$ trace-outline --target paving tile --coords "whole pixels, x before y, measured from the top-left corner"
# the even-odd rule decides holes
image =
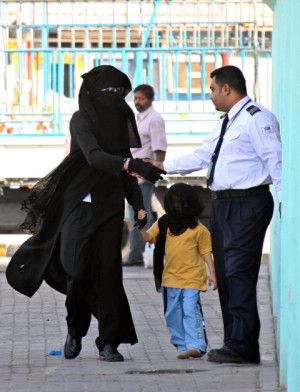
[[[97,323],[93,318],[88,335],[83,340],[83,347],[79,357],[73,360],[66,360],[61,356],[44,356],[52,350],[63,350],[66,331],[64,296],[44,284],[31,300],[16,292],[7,284],[4,273],[0,273],[0,375],[1,379],[0,392],[116,392],[160,392],[273,392],[280,391],[274,332],[274,321],[272,316],[268,264],[262,264],[258,288],[259,308],[262,323],[260,341],[262,362],[259,366],[251,365],[216,364],[207,362],[206,357],[184,361],[176,359],[176,351],[170,343],[170,336],[165,324],[161,295],[156,292],[153,279],[153,270],[140,267],[124,267],[124,285],[128,296],[139,341],[135,346],[121,345],[120,350],[126,361],[119,363],[108,363],[98,360],[98,352],[94,342],[97,335]],[[201,295],[209,343],[209,348],[221,346],[223,333],[220,307],[217,293],[210,290]]]

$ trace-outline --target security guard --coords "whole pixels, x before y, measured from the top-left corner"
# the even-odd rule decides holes
[[[208,167],[207,183],[212,192],[212,206],[210,220],[210,226],[217,279],[224,326],[224,344],[222,348],[210,350],[208,360],[214,362],[253,363],[258,364],[260,360],[259,343],[260,322],[257,307],[256,290],[265,234],[273,213],[274,202],[268,186],[273,182],[280,204],[281,200],[281,146],[279,124],[275,116],[265,108],[251,100],[247,95],[245,78],[239,68],[229,65],[214,70],[211,74],[211,98],[217,110],[226,113],[211,133],[206,137],[201,146],[192,153],[183,157],[157,165],[168,173],[185,175]]]

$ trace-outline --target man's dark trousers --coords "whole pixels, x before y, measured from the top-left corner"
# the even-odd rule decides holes
[[[234,349],[247,360],[256,362],[260,360],[259,343],[260,322],[257,307],[257,301],[256,290],[264,240],[266,230],[272,217],[274,204],[271,192],[262,194],[243,197],[232,197],[213,200],[210,219],[210,226],[217,281],[224,326],[224,343],[229,347]]]

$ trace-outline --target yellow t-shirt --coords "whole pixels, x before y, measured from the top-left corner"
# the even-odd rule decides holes
[[[173,236],[168,228],[167,233],[165,247],[165,264],[162,279],[162,286],[166,287],[181,288],[191,288],[202,291],[206,291],[207,287],[206,283],[207,279],[206,269],[204,259],[200,256],[211,251],[211,239],[209,231],[203,224],[199,223],[193,230],[189,228],[182,234],[178,236]],[[156,243],[157,238],[159,231],[158,222],[156,221],[151,228],[147,231],[153,238],[150,243]]]

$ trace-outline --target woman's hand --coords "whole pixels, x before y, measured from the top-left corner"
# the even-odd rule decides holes
[[[163,179],[161,175],[167,173],[157,165],[152,165],[152,164],[148,162],[144,162],[144,160],[137,158],[130,158],[127,166],[127,170],[130,174],[135,176],[140,177],[154,184],[154,183],[160,179]],[[128,162],[126,160],[126,162],[124,165]],[[157,161],[152,161],[155,162]]]
[[[138,229],[143,229],[147,223],[147,212],[144,210],[139,210],[137,216],[137,220],[135,224],[135,227],[136,225]]]

